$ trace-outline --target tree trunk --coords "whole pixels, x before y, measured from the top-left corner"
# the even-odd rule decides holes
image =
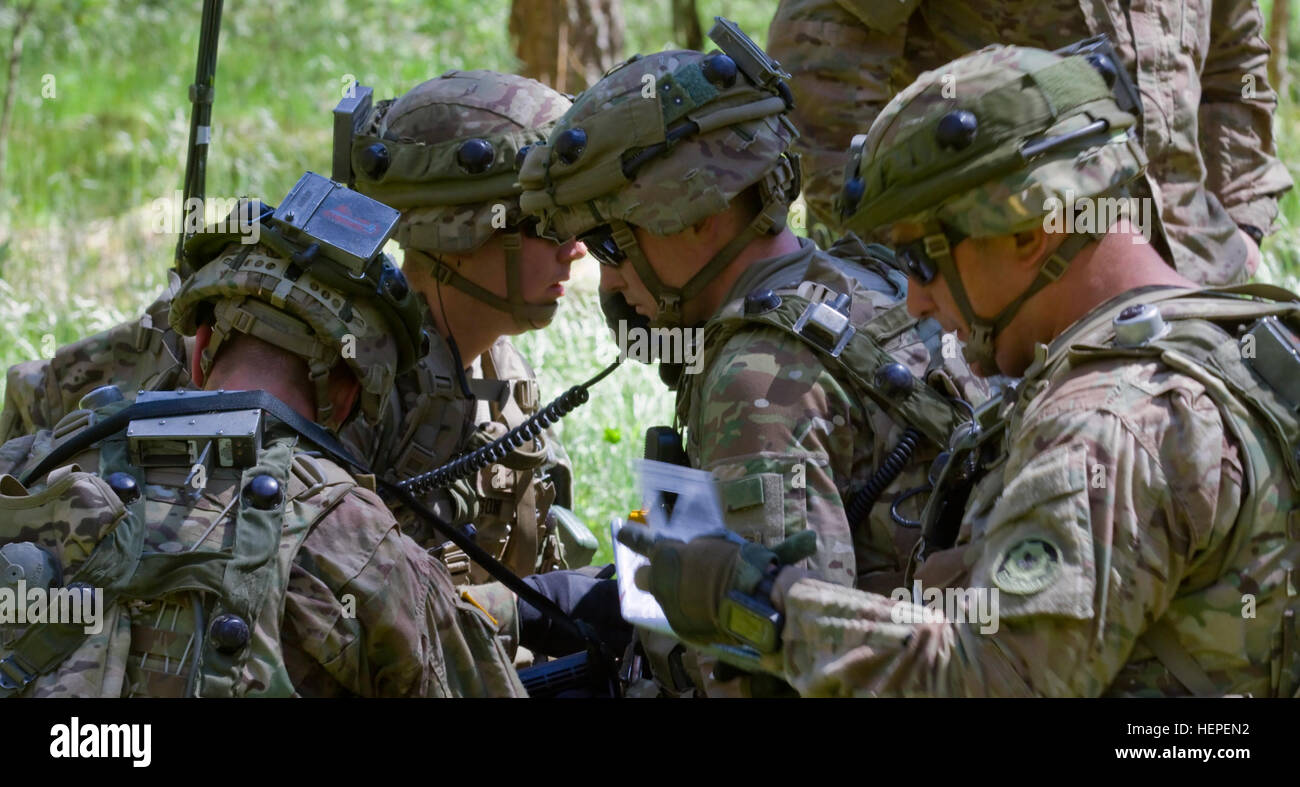
[[[1280,98],[1286,93],[1288,78],[1288,34],[1291,0],[1274,0],[1269,27],[1268,38],[1272,52],[1268,66],[1269,78],[1273,88],[1277,91]]]
[[[577,93],[598,81],[604,72],[618,63],[623,45],[623,18],[620,0],[512,0],[509,31],[516,55],[521,63],[519,73],[566,93]]]
[[[0,110],[0,188],[3,187],[8,138],[10,131],[13,106],[17,92],[17,83],[23,47],[23,37],[37,1],[33,0],[19,10],[11,36],[8,59],[7,80],[3,102],[3,106]]]
[[[696,0],[672,0],[672,20],[676,40],[687,49],[699,51],[703,48],[703,34],[699,19]]]

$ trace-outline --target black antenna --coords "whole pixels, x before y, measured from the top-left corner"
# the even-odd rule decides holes
[[[201,28],[194,84],[190,85],[189,93],[192,109],[185,177],[183,187],[182,226],[175,254],[176,270],[184,277],[182,262],[187,235],[185,229],[190,224],[191,198],[197,198],[201,204],[205,197],[206,159],[211,139],[211,114],[215,91],[214,86],[220,24],[223,0],[204,0]],[[204,221],[201,214],[197,221]],[[202,214],[202,207],[196,209]]]

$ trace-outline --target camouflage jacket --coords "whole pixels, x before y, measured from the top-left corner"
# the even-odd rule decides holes
[[[835,228],[831,199],[840,191],[851,136],[865,132],[888,101],[924,71],[932,70],[962,55],[994,43],[1056,49],[1096,34],[1107,33],[1141,93],[1144,112],[1139,135],[1150,162],[1145,190],[1154,196],[1176,267],[1186,277],[1208,286],[1244,282],[1246,248],[1234,225],[1251,225],[1268,233],[1278,212],[1277,199],[1293,182],[1276,154],[1271,120],[1278,101],[1265,76],[1268,54],[1260,11],[1253,0],[1154,0],[1144,3],[1097,0],[1017,0],[976,3],[925,0],[782,0],[770,27],[768,51],[793,75],[791,86],[797,102],[792,116],[802,135],[795,147],[802,155],[805,200],[816,220]]]
[[[193,388],[190,372],[193,341],[174,333],[168,323],[168,307],[180,283],[173,274],[169,286],[139,319],[57,349],[52,359],[18,363],[8,370],[4,409],[0,417],[0,439],[7,440],[50,428],[67,413],[77,408],[81,397],[100,385],[115,384],[130,397],[135,391]],[[372,429],[356,418],[340,432],[340,439],[353,455],[368,464],[375,473],[396,482],[445,464],[466,448],[487,442],[477,435],[475,403],[461,392],[449,347],[432,332],[431,350],[412,370],[398,379],[383,423]],[[511,565],[521,575],[567,565],[548,510],[556,493],[554,479],[561,479],[562,505],[567,505],[571,474],[567,457],[556,439],[548,433],[546,446],[536,447],[526,470],[493,465],[483,471],[476,490],[462,488],[428,499],[435,512],[454,523],[477,522],[481,494],[486,520],[479,528],[494,540],[483,545],[500,556],[505,554],[507,532],[515,532],[519,544],[535,543],[537,560],[512,559]],[[490,411],[482,420],[512,426],[521,419],[519,401],[536,408],[537,390],[532,370],[508,341],[502,338],[490,351],[494,361],[484,365],[490,384],[470,381],[477,396],[494,400]],[[395,512],[405,532],[427,547],[436,547],[446,540],[400,505]],[[455,549],[448,561],[458,582],[470,582],[468,559]],[[514,524],[529,502],[536,506],[524,525]],[[513,507],[501,502],[512,496],[518,500]],[[504,432],[490,427],[483,434]]]
[[[851,235],[827,252],[803,238],[800,251],[753,264],[735,283],[717,317],[703,328],[704,359],[696,374],[684,373],[677,400],[678,421],[686,427],[686,449],[693,467],[710,470],[718,480],[726,525],[748,539],[772,546],[799,529],[811,528],[818,533],[819,549],[811,564],[822,576],[839,585],[886,589],[896,587],[918,531],[896,525],[889,510],[904,491],[925,487],[928,468],[938,449],[930,442],[921,443],[902,472],[870,510],[866,528],[849,522],[846,507],[902,436],[905,427],[874,400],[861,401],[822,354],[803,340],[767,325],[749,325],[717,341],[710,327],[725,315],[741,311],[746,294],[770,287],[780,294],[800,284],[811,301],[851,292],[851,318],[856,325],[872,320],[891,325],[883,348],[918,378],[928,379],[977,402],[986,398],[981,385],[964,367],[957,352],[950,361],[941,357],[938,325],[918,322],[904,312],[905,280],[899,273],[868,257],[861,243]],[[914,497],[900,507],[905,516],[916,517],[924,497]]]
[[[1147,289],[1126,294],[1099,306],[1039,354],[1015,397],[1006,403],[1002,455],[970,495],[955,548],[929,557],[917,576],[939,561],[949,570],[943,581],[892,598],[845,590],[814,579],[800,579],[776,595],[786,614],[783,651],[772,659],[804,695],[1094,696],[1098,695],[1289,694],[1297,689],[1294,566],[1300,531],[1296,465],[1261,406],[1273,394],[1259,383],[1232,334],[1259,304],[1186,291]],[[1167,339],[1152,340],[1150,350],[1116,346],[1111,320],[1127,306],[1157,300],[1166,318],[1178,319]]]
[[[131,466],[123,432],[86,451],[26,489],[8,474],[0,478],[0,544],[35,541],[54,556],[64,586],[79,582],[104,590],[100,628],[69,641],[69,655],[26,687],[26,696],[517,696],[525,693],[488,617],[458,594],[445,567],[402,533],[384,503],[330,460],[308,454],[304,439],[277,425],[269,427],[254,465],[242,469],[214,466],[200,487],[188,482],[189,466]],[[31,466],[90,420],[90,410],[72,411],[55,429],[19,438],[0,447],[0,473]],[[38,663],[51,637],[25,638],[22,626],[0,626],[0,654],[29,665]],[[247,489],[260,473],[276,478],[282,491],[275,504],[262,507]],[[131,474],[142,494],[120,494],[103,479],[118,471]],[[120,403],[95,413],[106,418]]]

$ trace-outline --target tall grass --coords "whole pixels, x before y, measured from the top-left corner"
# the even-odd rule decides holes
[[[1300,291],[1300,188],[1294,188],[1280,199],[1277,231],[1262,243],[1263,260],[1256,276],[1259,280],[1277,284]],[[1293,7],[1287,36],[1289,60],[1287,66],[1290,76],[1289,85],[1285,93],[1279,94],[1279,106],[1274,125],[1278,154],[1296,181],[1300,183],[1300,13]],[[1274,0],[1261,0],[1262,13],[1267,22]]]

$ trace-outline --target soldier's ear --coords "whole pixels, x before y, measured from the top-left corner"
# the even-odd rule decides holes
[[[739,223],[739,216],[735,203],[729,209],[705,217],[678,234],[686,248],[698,250],[698,257],[695,261],[696,267],[701,266],[743,229],[745,224]]]
[[[328,391],[333,407],[332,411],[334,415],[330,424],[323,424],[328,428],[336,430],[342,425],[357,404],[361,390],[361,384],[350,368],[341,361],[331,370]]]
[[[204,384],[204,376],[201,366],[202,354],[210,342],[212,331],[211,323],[199,324],[195,335],[194,350],[191,360],[191,379],[198,388],[202,388]]]
[[[1015,265],[1027,268],[1037,268],[1051,250],[1058,246],[1065,236],[1059,233],[1048,233],[1040,226],[1035,226],[1031,229],[1014,234],[1014,245]]]

